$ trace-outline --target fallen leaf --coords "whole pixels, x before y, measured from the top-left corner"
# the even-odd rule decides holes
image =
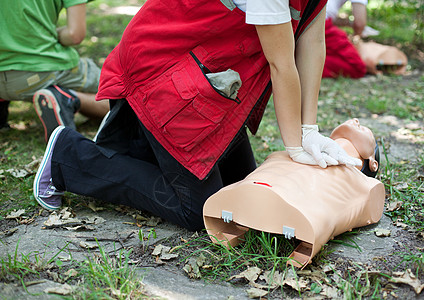
[[[206,262],[206,258],[202,252],[196,259],[196,262],[199,267],[204,266],[204,265]]]
[[[93,226],[89,225],[76,225],[78,226],[70,227],[62,227],[64,228],[71,231],[92,231],[96,229]]]
[[[73,290],[71,286],[66,283],[59,287],[50,288],[46,288],[44,291],[44,292],[50,294],[67,295],[69,295],[72,291]]]
[[[338,293],[338,289],[337,288],[325,285],[322,287],[322,291],[319,293],[324,296],[325,296],[329,299],[338,299],[339,297]]]
[[[135,222],[123,222],[123,224],[130,225],[135,225],[136,227],[137,223]]]
[[[253,299],[255,298],[259,298],[263,297],[268,294],[268,292],[261,289],[255,288],[251,288],[246,291],[248,296],[248,297]]]
[[[398,201],[394,202],[391,202],[386,205],[386,210],[390,212],[393,211],[397,210],[401,208],[403,203],[402,201]]]
[[[111,293],[118,298],[121,298],[122,296],[122,292],[120,290],[111,288]]]
[[[95,243],[91,243],[82,241],[78,244],[83,248],[88,249],[93,249],[98,248],[98,245]]]
[[[277,270],[273,272],[269,271],[265,271],[262,275],[260,275],[259,279],[263,280],[267,283],[270,288],[274,288],[283,285],[283,274]]]
[[[332,272],[335,268],[336,267],[332,264],[327,264],[329,265],[325,265],[322,269],[323,272],[325,273]]]
[[[69,269],[68,271],[64,273],[65,276],[70,277],[74,277],[78,275],[78,272],[74,269]]]
[[[61,262],[69,261],[71,260],[71,256],[69,254],[65,256],[64,255],[60,255],[58,256],[59,260],[63,261]]]
[[[51,277],[53,281],[61,283],[64,281],[61,281],[61,277],[60,279],[59,276],[58,272],[54,272],[54,271],[47,270],[46,273]]]
[[[287,278],[289,279],[285,279],[283,283],[284,285],[288,285],[289,286],[297,291],[299,291],[306,288],[307,286],[307,282],[306,280],[302,278],[297,279],[291,278]]]
[[[324,271],[324,270],[315,269],[313,270],[300,270],[296,272],[298,274],[296,275],[302,276],[302,275],[308,278],[309,279],[319,282],[328,282],[328,279]]]
[[[250,282],[255,282],[258,278],[262,271],[260,268],[256,267],[249,267],[248,269],[236,275],[231,276],[229,279],[230,280],[236,278],[243,278]]]
[[[72,223],[76,223],[73,225],[82,225],[82,221],[80,219],[76,218],[72,218],[70,212],[66,210],[63,210],[59,212],[59,214],[56,212],[51,213],[48,218],[44,223],[45,226],[50,227],[55,227]]]
[[[5,218],[8,219],[12,219],[21,217],[25,212],[25,210],[23,209],[16,210],[14,210],[8,214]]]
[[[87,224],[96,224],[94,225],[100,224],[105,222],[107,221],[103,218],[99,216],[92,216],[90,217],[86,218],[88,219],[82,220],[82,221]]]
[[[399,277],[391,277],[388,281],[395,283],[402,283],[410,285],[414,290],[419,295],[424,288],[424,284],[421,283],[415,276],[411,271],[409,268],[406,272],[398,272],[394,273],[395,275]]]
[[[95,201],[93,200],[91,201],[89,201],[88,206],[91,210],[95,212],[104,210],[106,208],[99,206],[97,206]]]
[[[283,282],[283,285],[287,285],[289,286],[297,291],[299,291],[306,288],[309,282],[302,277],[296,277],[298,276],[291,271],[293,270],[289,270],[288,275],[287,273],[286,277]]]
[[[5,170],[9,173],[14,177],[17,178],[23,178],[27,176],[28,174],[29,176],[29,172],[23,169],[7,169],[9,170]]]
[[[72,218],[73,214],[73,213],[70,209],[69,207],[66,207],[62,209],[59,213],[60,218],[64,220],[66,220]]]
[[[154,227],[158,225],[161,221],[161,218],[159,217],[151,216],[145,223],[146,226]]]
[[[157,257],[161,260],[169,260],[178,257],[178,254],[170,253],[171,247],[165,246],[161,244],[158,244],[154,249],[152,253],[153,256],[159,256]]]
[[[31,173],[35,173],[37,170],[40,163],[42,159],[42,157],[38,158],[32,157],[33,161],[25,165],[25,169],[29,171]]]
[[[14,234],[14,233],[18,231],[18,229],[16,226],[15,228],[9,229],[2,232],[0,234],[6,236],[10,236]]]
[[[387,229],[380,228],[376,228],[375,231],[375,235],[379,237],[389,237],[391,235],[391,231]]]
[[[179,256],[177,255],[179,254],[169,253],[162,253],[159,258],[162,260],[168,260],[173,259]]]
[[[164,246],[161,244],[159,244],[155,246],[154,250],[153,250],[151,255],[153,256],[157,256],[160,255]]]
[[[407,228],[408,226],[408,225],[404,223],[399,220],[398,219],[395,223],[396,226],[403,228]]]
[[[195,258],[191,257],[188,261],[183,268],[183,269],[187,274],[189,277],[190,278],[201,278],[201,275],[200,270]]]
[[[396,189],[400,191],[403,191],[407,189],[408,187],[408,183],[404,182],[405,183],[401,183],[393,187]]]

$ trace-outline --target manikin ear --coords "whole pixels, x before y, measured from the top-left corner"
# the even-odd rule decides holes
[[[372,172],[376,172],[378,170],[379,164],[377,160],[376,160],[372,157],[370,157],[369,160],[369,168]]]

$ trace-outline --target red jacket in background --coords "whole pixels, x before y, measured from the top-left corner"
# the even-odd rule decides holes
[[[97,99],[118,99],[125,98],[146,128],[150,131],[166,150],[199,179],[204,179],[246,121],[249,128],[255,134],[271,92],[269,67],[264,55],[254,26],[245,24],[245,14],[233,5],[232,0],[148,0],[128,25],[119,44],[110,54],[103,65]],[[297,38],[322,9],[327,0],[291,0],[290,4],[295,15],[292,20],[293,29]],[[205,74],[224,71],[231,68],[240,74],[242,85],[235,100],[224,97],[211,86]],[[308,11],[309,18],[304,19],[299,27],[299,16],[306,15]]]
[[[323,78],[336,78],[340,76],[352,78],[360,78],[366,76],[366,66],[356,48],[350,41],[347,35],[344,31],[333,24],[331,18],[326,20],[325,30],[326,52],[326,58],[323,71]]]

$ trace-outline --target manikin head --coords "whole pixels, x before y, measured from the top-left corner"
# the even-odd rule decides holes
[[[363,161],[363,165],[359,169],[367,176],[375,177],[379,167],[379,149],[372,131],[368,128],[361,125],[358,119],[354,118],[343,123],[334,129],[330,136],[333,139],[341,145],[349,155],[360,159]]]

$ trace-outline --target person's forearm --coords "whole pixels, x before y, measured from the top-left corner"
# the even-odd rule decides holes
[[[293,65],[286,68],[282,71],[276,71],[278,70],[271,71],[271,77],[273,88],[273,93],[274,107],[280,132],[285,146],[288,147],[301,147],[301,90],[299,77],[293,61]]]
[[[67,9],[67,25],[62,27],[57,27],[58,40],[61,45],[68,46],[80,44],[84,40],[86,32],[86,8],[85,4],[80,4],[78,5],[72,6]]]
[[[350,18],[346,17],[341,17],[339,16],[332,20],[332,21],[335,26],[342,27],[351,27],[353,26],[353,22],[348,19]]]
[[[320,86],[325,57],[325,40],[324,29],[325,13],[323,10],[317,18],[314,23],[299,39],[296,46],[296,65],[299,73],[301,88],[301,93],[302,113],[301,117],[302,124],[316,124],[317,106]]]
[[[271,72],[271,78],[273,89],[273,95],[275,106],[275,110],[280,131],[285,146],[294,147],[301,147],[301,118],[300,85],[299,78],[294,59],[294,38],[291,23],[283,23],[285,24],[257,26],[258,33],[264,53],[269,63]]]
[[[367,21],[367,12],[366,7],[364,4],[360,3],[352,3],[352,12],[354,17],[354,21],[353,22],[352,27],[354,31],[354,35],[361,35],[366,25]]]

